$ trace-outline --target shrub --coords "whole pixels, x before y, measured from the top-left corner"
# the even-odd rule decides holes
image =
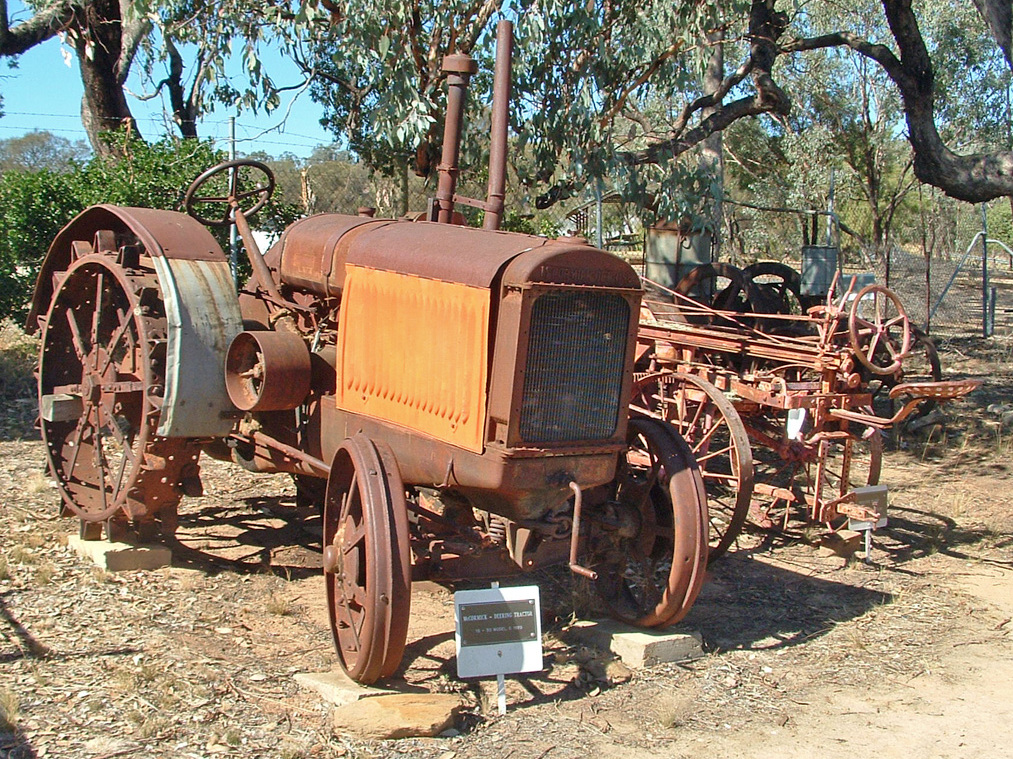
[[[27,312],[38,271],[50,243],[60,229],[84,208],[99,202],[180,211],[186,189],[198,175],[224,159],[224,153],[215,150],[210,141],[182,140],[168,137],[152,144],[120,136],[116,156],[96,156],[67,172],[37,171],[10,171],[0,176],[0,320],[6,316],[22,322]],[[286,204],[272,203],[258,216],[257,223],[262,228],[279,231],[298,216],[296,209]],[[228,250],[228,229],[212,229],[224,249]]]

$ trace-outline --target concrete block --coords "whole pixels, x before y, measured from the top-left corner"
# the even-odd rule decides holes
[[[296,682],[305,688],[316,691],[325,701],[340,706],[358,701],[363,698],[394,694],[396,691],[377,688],[370,688],[364,687],[352,680],[341,670],[317,673],[298,673],[293,676]]]
[[[69,547],[82,557],[90,559],[99,567],[110,572],[142,570],[151,570],[171,566],[172,554],[170,548],[159,545],[138,545],[100,540],[84,540],[78,535],[69,535],[68,540]]]
[[[629,667],[635,669],[660,663],[671,663],[703,657],[702,636],[696,631],[645,630],[609,621],[580,621],[567,630],[567,637],[615,654]]]

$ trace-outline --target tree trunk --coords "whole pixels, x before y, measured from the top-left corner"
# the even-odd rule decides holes
[[[722,239],[722,203],[724,168],[722,131],[716,131],[703,141],[700,159],[701,168],[711,177],[712,187],[716,188],[710,203],[710,218],[713,229],[712,250],[714,259],[719,259]],[[704,77],[704,95],[717,93],[724,79],[723,31],[716,31],[707,35],[707,40],[711,47],[711,51]],[[722,105],[718,103],[712,107],[703,110],[701,115],[705,118],[720,111]]]
[[[109,155],[117,151],[116,141],[106,139],[103,133],[126,129],[131,135],[139,136],[136,122],[130,110],[122,84],[121,73],[121,57],[123,53],[122,34],[123,26],[118,0],[95,0],[80,8],[73,39],[79,63],[84,91],[82,102],[82,121],[93,149],[98,155]]]

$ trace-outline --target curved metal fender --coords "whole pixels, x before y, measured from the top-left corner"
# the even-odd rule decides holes
[[[68,267],[76,255],[74,244],[79,241],[90,245],[100,230],[111,230],[118,239],[133,236],[151,259],[159,281],[168,324],[166,386],[158,434],[169,437],[220,437],[229,433],[240,413],[228,399],[224,379],[224,363],[230,341],[242,330],[242,316],[226,256],[208,230],[185,214],[154,209],[103,205],[87,208],[66,226],[52,242],[40,272],[27,328],[34,332],[52,297],[54,276]]]
[[[227,395],[224,371],[225,359],[230,342],[242,329],[242,318],[228,263],[155,257],[153,261],[162,291],[168,326],[165,396],[157,434],[168,437],[221,437],[229,433],[240,414]]]

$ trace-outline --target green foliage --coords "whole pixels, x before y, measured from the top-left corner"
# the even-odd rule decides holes
[[[1009,199],[1001,199],[989,204],[987,215],[988,238],[999,240],[1013,248],[1013,213],[1011,213],[1011,203]]]
[[[39,267],[50,242],[59,230],[84,207],[74,176],[44,170],[37,172],[9,171],[0,176],[0,317],[11,316],[20,320],[27,311],[28,301]]]
[[[185,191],[200,173],[223,160],[225,154],[215,150],[210,142],[167,138],[151,144],[119,137],[118,156],[94,156],[85,164],[63,174],[50,171],[9,171],[0,176],[0,316],[22,319],[27,311],[38,270],[50,243],[61,228],[86,207],[100,203],[180,210]],[[283,203],[272,203],[258,215],[257,226],[266,231],[280,231],[298,217],[299,209]],[[213,230],[224,250],[228,250],[228,231]]]
[[[123,131],[110,135],[110,140],[115,140],[115,156],[95,156],[75,176],[80,198],[84,206],[100,203],[179,210],[186,190],[195,177],[207,169],[225,159],[224,151],[215,150],[210,141],[186,140],[167,138],[151,143],[128,137]]]

